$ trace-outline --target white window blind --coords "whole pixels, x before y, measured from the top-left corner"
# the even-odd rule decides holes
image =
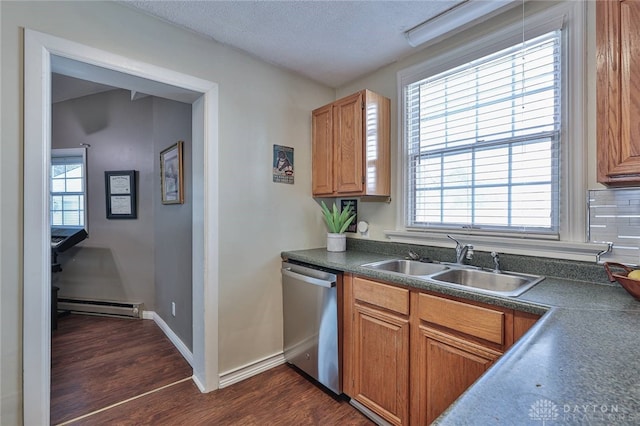
[[[50,220],[52,226],[60,226],[85,227],[85,173],[84,160],[83,156],[52,156],[51,163],[51,189],[50,212]]]
[[[559,174],[561,122],[561,30],[556,30],[444,72],[404,86],[404,126],[406,146],[407,183],[405,196],[408,228],[425,228],[470,229],[514,233],[559,234]]]

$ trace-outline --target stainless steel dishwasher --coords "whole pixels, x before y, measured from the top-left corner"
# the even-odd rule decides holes
[[[287,362],[297,367],[337,394],[342,393],[339,352],[337,286],[337,274],[291,263],[283,262],[282,267],[284,330],[284,356]]]

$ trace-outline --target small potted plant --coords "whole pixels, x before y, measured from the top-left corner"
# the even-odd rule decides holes
[[[321,205],[323,216],[328,228],[327,241],[327,251],[334,252],[341,252],[346,250],[346,237],[344,233],[356,216],[350,203],[340,213],[335,203],[334,203],[331,211],[322,200]]]

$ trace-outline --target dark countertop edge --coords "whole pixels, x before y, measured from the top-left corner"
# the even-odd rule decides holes
[[[344,262],[322,259],[304,252],[290,251],[285,251],[281,253],[282,259],[312,264],[318,266],[358,275],[417,290],[428,291],[445,295],[517,310],[542,316],[553,307],[551,306],[517,298],[505,296],[503,297],[471,290],[467,291],[456,286],[450,286],[408,276],[382,271],[377,271],[359,266],[364,263],[397,258],[397,256],[391,256],[367,252],[358,252],[364,257],[371,258],[354,265]]]

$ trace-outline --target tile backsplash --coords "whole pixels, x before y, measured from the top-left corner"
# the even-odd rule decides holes
[[[611,253],[602,257],[602,261],[613,261],[633,265],[640,265],[640,188],[631,188],[629,189],[618,189],[592,190],[588,191],[588,216],[589,220],[587,232],[589,242],[614,242],[613,249]]]

